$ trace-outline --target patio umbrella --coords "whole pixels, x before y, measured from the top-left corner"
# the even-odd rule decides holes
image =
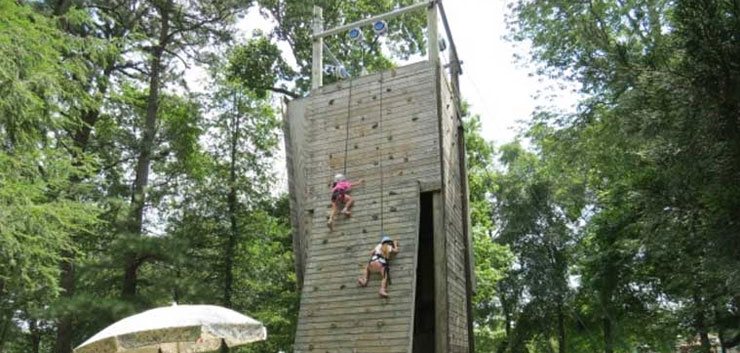
[[[221,346],[222,340],[228,347],[232,347],[266,339],[266,329],[260,322],[227,308],[207,305],[175,305],[153,309],[128,317],[115,323],[98,333],[76,348],[74,353],[159,353],[189,353],[217,351]]]

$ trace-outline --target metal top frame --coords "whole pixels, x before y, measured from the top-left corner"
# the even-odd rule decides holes
[[[434,5],[436,1],[427,1],[398,9],[397,9],[390,12],[365,19],[357,21],[353,23],[347,24],[317,33],[312,34],[314,39],[326,37],[348,31],[353,28],[368,25],[380,20],[390,19],[402,15],[406,13],[428,8]]]
[[[326,30],[323,27],[323,11],[319,6],[314,6],[313,15],[313,36],[312,89],[319,89],[323,84],[323,55],[324,47],[323,38],[351,30],[353,28],[368,25],[380,20],[384,20],[394,18],[410,12],[427,9],[427,22],[428,28],[427,37],[429,61],[438,64],[439,60],[438,26],[437,22],[441,14],[443,26],[450,44],[450,57],[451,73],[453,77],[453,86],[457,86],[457,77],[462,73],[461,64],[441,0],[429,0],[394,10],[387,13],[375,16]]]

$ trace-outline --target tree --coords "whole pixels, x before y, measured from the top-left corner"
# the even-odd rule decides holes
[[[58,263],[67,260],[66,255],[74,252],[76,245],[71,239],[74,234],[91,232],[95,227],[100,210],[89,202],[91,185],[87,183],[72,183],[72,180],[83,180],[94,172],[95,163],[88,155],[78,154],[75,158],[63,149],[71,145],[64,131],[74,129],[84,123],[76,116],[68,114],[70,102],[75,101],[84,106],[90,101],[82,84],[68,77],[80,77],[88,73],[82,60],[59,60],[66,52],[80,50],[83,46],[81,42],[65,36],[56,26],[55,22],[37,14],[27,6],[3,0],[0,4],[0,52],[6,60],[0,63],[0,138],[2,145],[0,152],[0,200],[3,210],[0,214],[0,241],[3,247],[0,256],[0,351],[14,328],[13,321],[22,313],[30,328],[30,348],[35,351],[40,350],[41,321],[43,308],[58,296],[60,288]]]
[[[737,243],[729,242],[727,236],[737,236],[736,223],[726,218],[729,213],[737,214],[737,183],[727,181],[738,177],[737,112],[737,68],[727,64],[738,51],[737,42],[728,39],[737,35],[738,13],[730,1],[689,2],[647,1],[593,1],[582,3],[560,1],[518,2],[514,9],[517,22],[511,22],[515,40],[532,40],[534,59],[541,64],[540,71],[578,81],[588,98],[582,102],[578,112],[570,116],[544,115],[543,125],[557,129],[553,158],[566,157],[570,166],[587,172],[592,216],[588,218],[592,248],[585,263],[590,286],[602,305],[604,351],[616,350],[611,331],[619,321],[624,328],[633,319],[622,321],[613,304],[637,299],[639,306],[632,306],[624,313],[650,315],[665,309],[652,300],[674,303],[673,313],[681,320],[686,332],[699,335],[703,353],[710,351],[709,332],[725,331],[717,315],[728,317],[736,316],[734,293],[721,278],[736,278],[736,258],[729,258],[727,251],[737,251]]]

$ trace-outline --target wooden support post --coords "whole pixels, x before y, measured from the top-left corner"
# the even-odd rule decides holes
[[[430,6],[428,12],[428,19],[427,17],[428,25],[427,32],[428,46],[428,50],[429,62],[438,65],[439,61],[439,57],[438,14],[438,10],[436,2],[433,2]]]
[[[444,212],[444,197],[442,192],[433,192],[433,220],[434,218],[433,231],[434,263],[435,291],[435,352],[450,352],[448,344],[449,340],[448,334],[449,330],[449,313],[447,271],[447,242]]]
[[[312,47],[312,89],[319,89],[323,84],[323,37],[316,36],[322,32],[323,32],[323,11],[321,7],[315,6],[313,8],[313,22],[312,27],[314,36]]]

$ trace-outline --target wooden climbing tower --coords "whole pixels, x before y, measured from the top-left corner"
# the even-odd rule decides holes
[[[285,119],[285,135],[297,275],[302,292],[294,352],[348,353],[363,352],[472,352],[471,296],[473,289],[471,237],[468,225],[467,189],[464,160],[464,140],[459,107],[457,83],[460,67],[441,3],[431,1],[401,9],[357,23],[324,31],[320,9],[315,11],[313,91],[306,97],[289,102]],[[429,58],[425,61],[392,70],[322,85],[322,38],[361,25],[410,11],[428,11]],[[390,299],[378,298],[379,276],[372,277],[367,288],[360,288],[356,281],[369,259],[369,252],[380,240],[381,231],[400,241],[400,253],[391,263],[392,284],[389,288]],[[352,218],[338,216],[332,233],[326,226],[332,177],[343,172],[350,180],[365,179],[367,183],[351,191],[356,200]],[[449,65],[440,64],[437,28],[439,18],[444,25],[450,45]]]

